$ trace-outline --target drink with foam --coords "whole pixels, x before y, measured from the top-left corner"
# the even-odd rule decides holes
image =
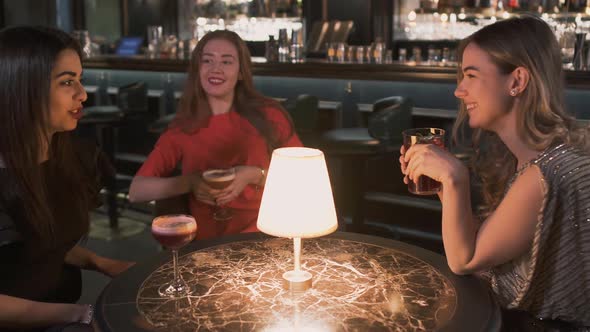
[[[402,135],[403,137],[403,142],[406,152],[413,144],[433,144],[443,148],[445,147],[444,140],[445,131],[443,129],[433,128],[418,128],[416,129],[410,129],[403,131]],[[412,181],[408,182],[408,190],[412,193],[420,195],[430,195],[435,194],[441,190],[441,183],[427,176],[421,175],[416,182]]]
[[[184,215],[164,215],[166,216],[161,216],[154,219],[152,225],[152,234],[157,241],[163,246],[172,249],[179,249],[193,240],[197,231],[197,225],[194,218],[192,216]]]
[[[213,189],[223,189],[230,185],[234,181],[235,177],[235,173],[234,169],[212,169],[204,172],[202,175],[203,180]]]
[[[234,167],[229,169],[212,169],[205,171],[202,175],[203,180],[213,189],[219,190],[224,189],[230,185],[234,181],[235,177],[235,171]],[[232,210],[226,207],[218,206],[213,215],[213,219],[217,221],[226,221],[232,219],[233,214]]]

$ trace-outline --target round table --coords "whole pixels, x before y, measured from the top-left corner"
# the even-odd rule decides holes
[[[171,254],[166,252],[133,267],[112,281],[103,291],[97,302],[95,317],[98,328],[103,331],[351,331],[387,330],[404,331],[499,331],[501,324],[500,311],[484,282],[472,276],[457,276],[450,271],[444,257],[424,249],[389,239],[353,233],[337,232],[328,236],[302,240],[302,268],[313,274],[313,288],[296,294],[283,289],[281,276],[284,271],[293,269],[293,241],[289,239],[273,238],[260,233],[243,234],[212,240],[195,241],[181,250],[179,264],[182,276],[196,291],[190,296],[176,299],[162,298],[158,295],[157,288],[172,277]]]

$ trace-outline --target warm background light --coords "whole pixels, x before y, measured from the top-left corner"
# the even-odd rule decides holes
[[[260,208],[257,225],[260,231],[274,236],[294,238],[308,238],[321,236],[331,233],[337,229],[337,220],[329,177],[324,156],[320,150],[308,148],[279,148],[273,152]]]

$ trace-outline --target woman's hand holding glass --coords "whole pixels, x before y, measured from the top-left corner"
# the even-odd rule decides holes
[[[448,151],[433,144],[417,144],[412,146],[407,150],[402,146],[400,150],[401,155],[399,159],[402,173],[404,174],[404,183],[408,184],[411,181],[416,181],[422,175],[428,176],[434,180],[442,183],[443,185],[449,181],[454,181],[468,179],[468,172],[466,166],[458,159]]]
[[[255,166],[238,166],[233,169],[235,169],[235,179],[229,186],[224,189],[215,192],[211,194],[213,194],[218,205],[224,205],[232,201],[237,198],[248,184],[260,184],[262,175],[260,168]]]
[[[260,168],[255,166],[237,166],[233,168],[235,172],[235,177],[232,183],[223,189],[215,189],[208,185],[206,181],[203,180],[201,174],[195,174],[192,184],[192,190],[193,194],[197,200],[210,205],[225,205],[237,198],[248,184],[260,184],[263,176]]]
[[[214,194],[219,191],[212,188],[202,179],[202,175],[199,173],[193,175],[191,186],[192,186],[192,192],[195,198],[199,201],[209,205],[216,205],[215,198]]]

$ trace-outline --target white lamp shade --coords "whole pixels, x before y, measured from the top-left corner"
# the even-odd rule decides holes
[[[320,150],[308,148],[280,148],[273,151],[258,217],[257,226],[260,231],[274,236],[294,238],[309,238],[322,236],[331,233],[337,229],[337,220],[332,192],[324,155]]]

